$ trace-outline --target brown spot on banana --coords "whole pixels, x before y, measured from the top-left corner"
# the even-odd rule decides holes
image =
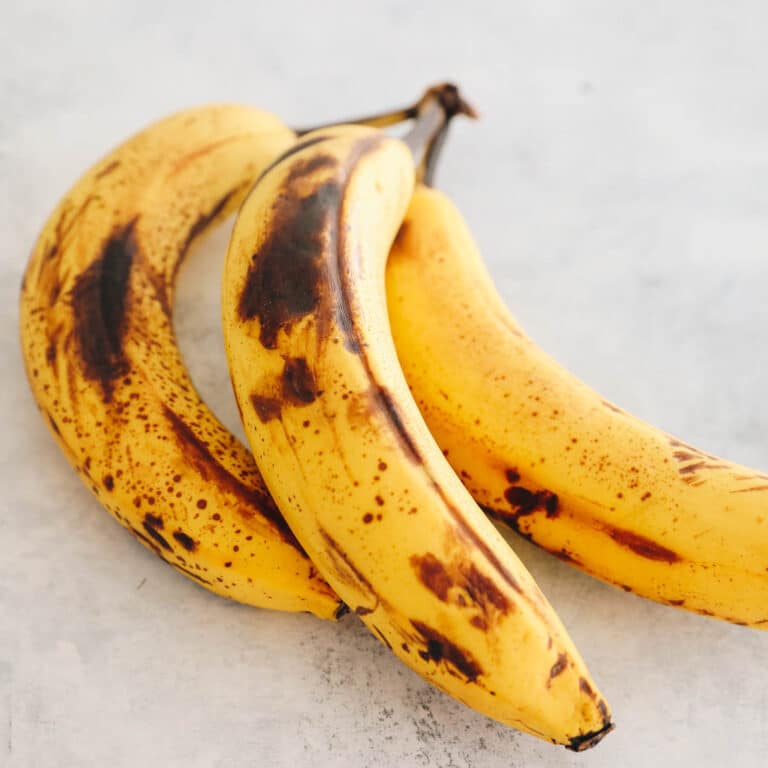
[[[239,318],[244,322],[257,318],[260,324],[260,342],[267,349],[276,349],[278,332],[289,330],[296,321],[315,311],[321,303],[322,275],[317,253],[322,251],[322,240],[332,235],[335,225],[330,213],[341,198],[341,190],[336,182],[330,181],[323,184],[306,197],[284,196],[275,201],[274,221],[269,236],[252,258],[238,305]]]
[[[605,528],[611,539],[642,557],[652,560],[672,564],[682,561],[681,556],[675,552],[652,540],[635,532],[613,526]]]
[[[556,661],[552,666],[549,673],[549,678],[547,682],[547,688],[551,684],[551,680],[561,674],[567,668],[568,662],[568,656],[564,653],[559,653]]]
[[[71,291],[74,324],[73,328],[85,377],[99,382],[105,403],[111,401],[115,379],[126,374],[130,368],[123,352],[124,321],[128,296],[130,272],[137,249],[134,232],[137,219],[133,219],[122,229],[114,233],[106,243],[100,256],[83,272],[79,275]]]
[[[282,379],[282,389],[284,398],[295,405],[311,404],[321,392],[317,389],[314,378],[305,358],[286,358]]]
[[[107,176],[116,170],[121,166],[121,160],[113,160],[95,174],[95,179],[101,179]]]
[[[433,554],[427,554],[423,556],[415,555],[411,557],[411,564],[415,569],[420,580],[425,587],[438,597],[441,601],[446,602],[448,597],[448,590],[455,584],[442,562],[437,559]]]
[[[257,393],[251,393],[250,400],[253,408],[261,422],[265,423],[269,421],[280,417],[282,406],[282,402],[279,398],[261,395]]]
[[[421,556],[413,555],[410,559],[410,563],[422,584],[443,602],[451,602],[473,609],[479,609],[482,614],[481,620],[483,627],[487,627],[489,618],[495,613],[507,615],[513,607],[508,599],[493,581],[478,570],[474,563],[466,564],[462,563],[445,565],[432,552]],[[455,589],[460,592],[449,595],[450,589]],[[478,626],[473,619],[479,617],[473,617],[470,622]]]
[[[444,662],[449,672],[464,678],[468,682],[474,682],[484,673],[479,664],[469,652],[459,647],[438,631],[422,622],[411,618],[410,624],[418,634],[418,641],[426,647],[418,652],[423,660],[438,663]]]
[[[764,491],[768,490],[768,484],[760,485],[742,489],[737,489],[730,492],[732,493],[745,493],[759,491]]]
[[[185,550],[192,552],[197,548],[197,543],[194,539],[184,532],[179,530],[173,532],[173,537]]]

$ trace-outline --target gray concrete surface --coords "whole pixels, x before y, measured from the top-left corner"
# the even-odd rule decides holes
[[[437,766],[752,767],[765,765],[768,742],[768,635],[663,608],[599,583],[521,542],[517,548],[566,623],[613,707],[618,730],[594,751],[577,756],[497,725],[430,688],[391,656],[352,618],[335,627],[310,618],[251,610],[209,595],[153,558],[103,512],[61,456],[36,412],[23,374],[17,335],[17,287],[29,250],[47,214],[71,182],[104,151],[149,121],[182,106],[222,99],[248,100],[300,125],[403,103],[435,79],[458,80],[484,116],[480,123],[455,125],[438,179],[466,214],[505,298],[533,338],[613,401],[705,449],[768,469],[768,257],[768,8],[761,2],[321,3],[9,2],[0,26],[0,352],[2,359],[0,463],[0,765],[20,768],[57,766],[131,767]],[[226,423],[237,427],[217,323],[218,271],[227,235],[223,228],[195,255],[181,277],[176,325],[196,383]]]

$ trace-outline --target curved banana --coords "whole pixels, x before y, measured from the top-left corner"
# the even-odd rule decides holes
[[[295,134],[271,114],[243,106],[219,105],[185,111],[154,124],[105,157],[76,183],[49,219],[35,247],[24,278],[21,299],[21,340],[28,376],[39,407],[66,456],[101,503],[142,542],[178,570],[217,593],[257,606],[307,611],[332,619],[343,605],[305,555],[266,490],[247,450],[220,424],[195,392],[175,342],[171,319],[174,277],[189,248],[216,222],[236,208],[259,173],[294,142]]]
[[[428,426],[474,498],[494,516],[561,559],[626,590],[668,604],[753,627],[768,628],[768,475],[714,457],[634,418],[600,396],[543,353],[520,329],[496,292],[461,215],[445,196],[433,189],[417,189],[392,251],[386,274],[391,325],[403,369]]]
[[[597,742],[611,727],[608,709],[560,621],[520,561],[482,513],[444,459],[411,399],[397,359],[387,320],[384,271],[388,251],[410,200],[414,181],[413,159],[406,144],[373,130],[347,126],[314,132],[259,180],[240,209],[227,253],[222,299],[226,351],[245,430],[264,479],[295,533],[327,580],[381,641],[423,677],[472,707],[500,721],[549,740],[581,750]],[[433,95],[424,102],[411,137],[427,140],[445,118]]]

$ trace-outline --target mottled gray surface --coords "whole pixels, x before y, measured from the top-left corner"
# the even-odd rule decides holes
[[[657,606],[594,581],[520,542],[518,550],[560,613],[613,707],[618,730],[593,752],[578,757],[492,723],[431,689],[386,652],[353,618],[332,626],[305,616],[279,615],[240,607],[208,594],[156,560],[106,516],[72,472],[45,430],[25,385],[17,340],[17,290],[26,257],[45,216],[70,183],[102,152],[148,121],[187,104],[226,99],[251,101],[301,124],[401,103],[434,79],[457,78],[483,114],[482,123],[455,125],[439,181],[463,208],[508,303],[534,338],[612,400],[708,450],[768,469],[768,301],[768,11],[762,2],[376,3],[275,3],[140,2],[107,4],[10,0],[0,26],[0,347],[2,361],[0,467],[0,764],[16,768],[59,766],[264,767],[337,766],[587,766],[763,766],[768,748],[768,636]],[[196,382],[226,423],[236,425],[217,323],[218,269],[227,234],[221,230],[194,257],[181,279],[177,326]]]

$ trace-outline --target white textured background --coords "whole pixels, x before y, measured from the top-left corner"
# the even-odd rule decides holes
[[[0,467],[0,765],[13,768],[56,767],[430,766],[764,767],[768,745],[768,635],[657,606],[596,582],[521,542],[518,549],[565,622],[613,707],[618,730],[591,752],[577,756],[496,725],[437,693],[394,659],[352,617],[338,625],[240,607],[208,594],[155,559],[103,513],[58,452],[35,409],[23,375],[17,336],[17,297],[21,272],[37,231],[61,194],[100,154],[146,123],[178,108],[211,100],[238,99],[274,110],[290,122],[305,124],[402,104],[435,79],[455,78],[484,115],[481,123],[454,125],[438,181],[462,206],[509,305],[535,339],[613,401],[705,448],[766,470],[768,463],[768,8],[764,2],[629,2],[363,3],[155,2],[109,3],[12,0],[3,4],[0,32]],[[177,325],[196,383],[228,425],[236,425],[217,324],[218,270],[227,235],[219,230],[181,275]]]

